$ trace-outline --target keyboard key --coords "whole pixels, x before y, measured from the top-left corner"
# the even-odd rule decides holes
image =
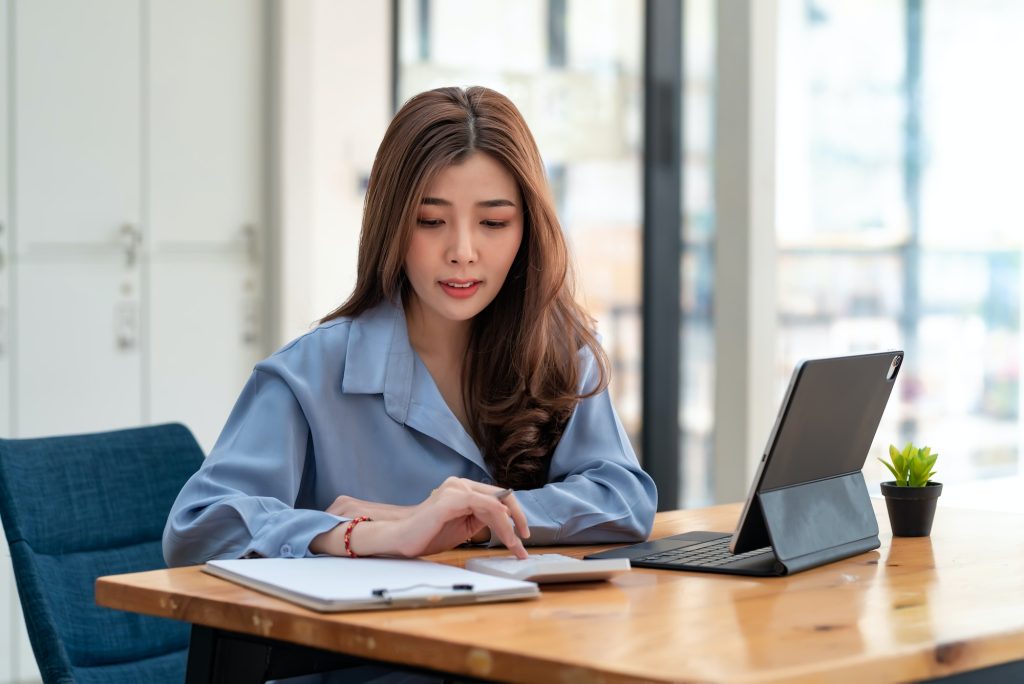
[[[730,562],[771,552],[771,547],[766,547],[738,554],[732,554],[728,548],[730,537],[694,544],[684,547],[667,551],[662,551],[637,559],[643,562],[649,562],[670,565],[717,567]]]

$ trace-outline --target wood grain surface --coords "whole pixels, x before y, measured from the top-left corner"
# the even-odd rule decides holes
[[[875,551],[786,578],[755,578],[672,571],[636,569],[609,582],[545,586],[538,600],[456,607],[352,613],[320,614],[214,577],[192,567],[103,577],[96,581],[96,599],[100,605],[279,639],[376,659],[485,678],[521,682],[798,682],[813,681],[888,682],[933,677],[1024,659],[1024,515],[939,508],[930,538],[892,538],[882,501],[874,501],[883,546]],[[659,513],[652,538],[693,530],[732,530],[741,506],[733,504],[696,510]],[[502,550],[447,551],[430,559],[460,565],[470,556],[503,554]],[[554,547],[539,551],[580,556],[600,547]]]

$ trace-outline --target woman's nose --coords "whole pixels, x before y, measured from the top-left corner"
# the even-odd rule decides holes
[[[456,225],[452,231],[452,240],[449,247],[448,254],[448,259],[452,264],[463,263],[473,263],[477,260],[477,256],[473,232],[471,226],[467,225]]]

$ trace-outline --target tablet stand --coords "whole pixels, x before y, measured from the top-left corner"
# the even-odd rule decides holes
[[[862,473],[858,472],[758,493],[738,534],[733,551],[739,553],[770,545],[784,574],[790,574],[869,551],[880,546],[877,521]]]

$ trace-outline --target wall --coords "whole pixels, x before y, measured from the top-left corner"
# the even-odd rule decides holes
[[[279,288],[281,309],[276,334],[279,345],[308,330],[315,321],[339,305],[354,287],[364,185],[377,147],[391,117],[391,34],[390,3],[349,0],[290,0],[280,4],[281,79],[279,169],[280,232],[278,246],[281,266]]]

